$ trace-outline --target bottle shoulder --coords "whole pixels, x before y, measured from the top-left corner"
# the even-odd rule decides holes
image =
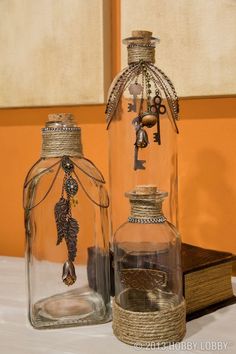
[[[114,241],[121,242],[128,240],[135,241],[139,240],[140,242],[144,241],[151,242],[155,241],[171,242],[175,242],[175,240],[179,240],[180,238],[179,232],[177,230],[174,225],[167,221],[160,223],[144,224],[140,223],[133,223],[126,221],[116,230],[114,237]]]
[[[92,161],[83,156],[79,157],[71,157],[69,158],[73,164],[73,168],[71,172],[71,176],[76,182],[81,191],[97,206],[107,208],[109,205],[109,200],[104,178],[99,170]],[[49,192],[54,189],[58,182],[62,183],[66,172],[63,168],[63,157],[54,157],[52,158],[41,158],[34,164],[27,174],[24,184],[24,206],[29,190],[31,194],[35,191],[37,185],[37,189],[40,193],[39,187],[46,188],[45,195],[47,196]],[[33,197],[37,199],[37,194]]]
[[[90,178],[99,183],[105,184],[105,180],[100,170],[96,166],[93,162],[84,156],[76,157],[71,157],[70,158],[74,165],[74,171],[80,173],[80,172]],[[41,158],[36,161],[30,169],[27,174],[25,180],[25,184],[29,183],[30,180],[35,177],[39,174],[44,174],[48,172],[53,172],[57,168],[61,168],[61,161],[63,157],[52,157],[48,158]]]

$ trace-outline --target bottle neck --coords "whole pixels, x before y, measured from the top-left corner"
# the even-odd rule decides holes
[[[153,200],[130,200],[131,210],[131,214],[129,218],[128,219],[129,222],[136,223],[162,223],[167,220],[166,219],[163,213],[162,208],[162,201],[158,201],[151,199]]]
[[[152,63],[154,64],[155,62],[155,47],[151,45],[145,44],[131,44],[127,47],[128,51],[128,65],[142,61]]]
[[[73,116],[71,113],[56,113],[54,114],[49,114],[46,124],[45,128],[42,129],[42,150],[41,157],[45,158],[58,157],[69,156],[73,157],[78,157],[83,156],[82,146],[81,139],[81,129],[77,126]]]
[[[43,137],[41,157],[46,158],[68,156],[80,157],[84,155],[83,154],[81,140],[81,131],[79,127],[63,128],[55,128],[47,127],[42,129],[42,139]]]
[[[155,46],[156,42],[160,42],[158,38],[152,37],[152,32],[144,30],[134,30],[136,31],[132,31],[132,36],[123,40],[123,43],[127,45],[128,53],[128,63],[129,65],[135,63],[137,63],[141,61],[155,64]]]
[[[162,203],[151,200],[152,201],[146,200],[141,201],[139,200],[132,200],[131,202],[130,200],[131,208],[131,216],[136,217],[156,217],[162,215],[163,215],[162,208]]]
[[[156,185],[137,185],[134,190],[125,193],[125,196],[129,198],[131,209],[131,216],[129,216],[128,221],[132,223],[162,223],[166,221],[165,217],[162,210],[162,203],[164,199],[168,194],[168,192],[158,191]]]

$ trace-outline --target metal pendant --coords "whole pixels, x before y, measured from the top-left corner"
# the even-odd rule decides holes
[[[147,161],[143,160],[139,160],[138,157],[138,152],[139,148],[145,148],[149,144],[147,132],[142,128],[140,126],[139,128],[136,132],[136,137],[134,155],[134,170],[143,170],[145,169],[144,164]]]
[[[147,146],[149,143],[148,139],[148,135],[146,131],[142,128],[141,128],[137,131],[136,136],[136,140],[135,145],[139,148],[143,148],[147,147]]]
[[[54,210],[56,224],[57,230],[57,245],[59,245],[64,239],[66,243],[68,254],[68,260],[64,263],[62,275],[62,279],[65,284],[69,286],[73,284],[76,280],[76,276],[73,261],[75,260],[77,252],[77,235],[79,231],[79,225],[76,219],[73,218],[71,214],[71,205],[73,197],[77,194],[78,190],[78,184],[76,180],[70,175],[74,170],[74,165],[72,160],[68,157],[64,156],[61,162],[61,166],[65,173],[64,180],[62,188],[62,194],[60,200],[56,204]],[[64,197],[64,192],[66,193],[66,197]]]
[[[64,172],[69,173],[71,173],[74,169],[74,165],[72,161],[71,161],[69,157],[65,156],[62,159],[61,164],[64,171]]]
[[[148,112],[142,114],[141,119],[142,126],[145,126],[149,128],[153,127],[157,122],[157,116],[158,115]]]
[[[78,192],[78,184],[76,180],[70,176],[66,181],[65,184],[65,189],[68,195],[73,196]]]

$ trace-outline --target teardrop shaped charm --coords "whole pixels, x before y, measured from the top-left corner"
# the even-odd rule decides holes
[[[73,196],[78,192],[78,184],[76,180],[70,176],[66,181],[65,184],[65,189],[68,195]]]
[[[141,128],[137,131],[136,136],[136,143],[135,143],[138,148],[143,148],[147,147],[148,143],[149,143],[148,138],[147,132],[143,129]]]
[[[64,171],[64,172],[69,173],[71,173],[74,169],[74,165],[73,163],[68,156],[64,156],[62,159],[61,164]]]

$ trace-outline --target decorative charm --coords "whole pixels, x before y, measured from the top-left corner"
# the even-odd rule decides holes
[[[65,262],[63,266],[63,271],[62,278],[64,283],[69,286],[74,284],[75,280],[76,282],[76,277],[74,265],[72,261],[69,260]]]
[[[157,122],[157,115],[149,112],[145,112],[147,113],[143,113],[141,117],[141,121],[142,125],[147,127],[150,128],[154,126]]]
[[[152,100],[151,95],[155,100],[156,96],[161,97],[162,92],[167,100],[168,106],[170,110],[170,115],[177,133],[178,129],[175,121],[178,120],[179,107],[179,103],[177,95],[172,82],[161,70],[151,63],[140,60],[139,62],[131,63],[128,68],[123,71],[117,82],[114,84],[109,97],[106,109],[107,125],[109,126],[118,105],[121,97],[127,86],[130,82],[129,88],[129,92],[133,97],[133,104],[128,103],[128,112],[139,112],[139,116],[143,114],[143,100],[146,98],[147,103],[146,112],[149,112]],[[137,104],[137,95],[141,95],[139,104]],[[155,95],[152,96],[152,90],[154,90]],[[138,83],[139,79],[143,84]]]
[[[156,125],[156,132],[153,133],[153,141],[161,145],[160,115],[164,115],[167,110],[166,106],[162,103],[162,96],[166,99],[169,110],[168,116],[171,120],[176,131],[178,134],[178,128],[176,122],[178,118],[179,108],[178,98],[174,87],[170,79],[158,68],[154,65],[155,59],[154,51],[155,47],[155,42],[159,40],[151,36],[151,32],[140,31],[136,32],[132,31],[133,36],[122,41],[128,44],[128,60],[129,66],[122,73],[114,83],[108,101],[106,109],[107,121],[107,129],[112,120],[122,96],[128,87],[128,93],[132,96],[132,103],[128,102],[128,113],[137,112],[138,116],[131,121],[135,125],[136,134],[134,170],[145,169],[144,165],[145,161],[139,162],[137,157],[138,153],[138,148],[145,148],[148,144],[144,143],[139,146],[137,142],[141,136],[147,135],[147,132],[144,133],[143,127],[152,128]]]
[[[65,157],[61,160],[63,161],[61,162],[63,170],[67,173],[69,173],[73,171],[74,170],[74,166],[72,161],[67,157]]]
[[[56,224],[57,228],[57,245],[59,245],[61,243],[67,232],[67,230],[65,226],[67,222],[67,217],[69,213],[69,201],[67,200],[63,197],[61,197],[59,201],[60,202],[57,202],[54,209],[55,215]]]
[[[150,106],[150,113],[151,111],[153,115],[156,115],[157,121],[156,119],[157,127],[157,132],[154,133],[154,142],[157,142],[160,146],[161,142],[160,127],[160,114],[165,114],[166,112],[166,108],[165,106],[161,104],[162,100],[162,98],[158,95],[156,95],[153,100],[153,105]]]
[[[77,206],[78,202],[76,195],[78,191],[78,186],[79,184],[86,195],[94,204],[105,209],[109,206],[109,200],[105,197],[104,201],[97,202],[86,190],[75,171],[75,166],[83,173],[87,175],[90,178],[100,183],[106,183],[98,170],[97,171],[97,176],[92,176],[90,172],[85,170],[75,163],[67,156],[63,156],[60,160],[49,167],[43,170],[43,173],[50,171],[53,167],[58,166],[51,184],[48,190],[42,199],[28,209],[29,211],[41,204],[50,192],[58,176],[61,169],[62,168],[65,174],[63,181],[61,197],[54,207],[54,213],[57,230],[57,240],[56,244],[59,245],[64,239],[67,246],[69,267],[71,271],[70,275],[74,274],[68,282],[63,267],[63,274],[62,278],[65,284],[72,285],[76,280],[75,269],[73,274],[73,267],[71,265],[76,258],[77,248],[77,235],[79,232],[79,223],[72,217],[71,206]],[[24,187],[25,188],[42,174],[42,172],[40,172],[27,182]],[[94,167],[94,166],[90,160],[83,158],[85,160]],[[75,178],[71,176],[73,174]]]
[[[71,196],[75,196],[78,191],[78,185],[76,181],[76,180],[71,177],[70,177],[66,180],[65,185],[66,192]]]
[[[63,269],[63,273],[62,278],[64,283],[69,286],[73,284],[76,280],[76,276],[74,267],[73,262],[75,260],[77,251],[77,235],[79,231],[79,225],[77,221],[71,216],[71,209],[72,197],[74,197],[78,191],[78,184],[76,180],[70,175],[74,169],[74,163],[66,156],[61,159],[61,165],[65,173],[63,186],[62,187],[62,194],[60,200],[56,203],[54,211],[57,229],[57,246],[61,243],[64,237],[67,246],[68,254],[68,261],[64,264]],[[64,192],[66,192],[66,200],[64,197]]]
[[[136,112],[136,99],[138,95],[142,92],[143,88],[141,85],[136,82],[136,83],[130,85],[129,88],[129,92],[132,96],[133,94],[133,104],[129,103],[128,106],[128,112],[132,112],[130,111]]]
[[[132,269],[123,269],[120,273],[120,281],[123,286],[123,287],[144,290],[156,291],[159,287],[164,288],[167,286],[168,277],[168,275],[166,272],[159,270],[153,269],[155,270],[138,268],[134,269],[130,268]]]
[[[144,165],[145,161],[146,160],[139,160],[138,157],[138,149],[147,147],[148,143],[148,136],[146,131],[139,125],[138,129],[136,132],[136,140],[134,146],[135,144],[134,162],[134,170],[141,169],[145,169]]]

